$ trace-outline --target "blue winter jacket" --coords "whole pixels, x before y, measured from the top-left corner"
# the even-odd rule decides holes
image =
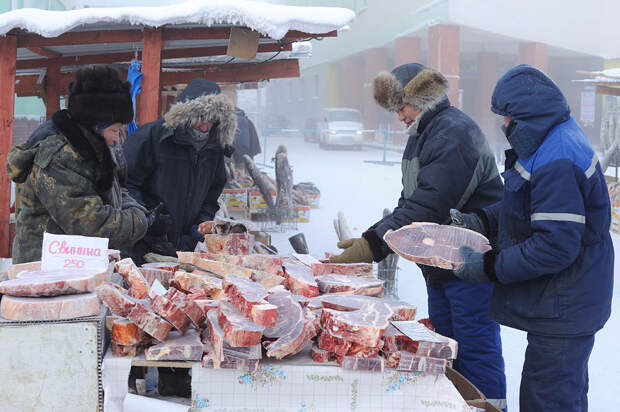
[[[513,122],[508,137],[512,147],[507,153],[506,168],[503,174],[505,186],[503,200],[484,210],[490,237],[496,248],[485,256],[485,270],[496,275],[499,283],[495,286],[490,312],[491,316],[505,325],[541,335],[574,336],[592,334],[603,326],[610,314],[613,283],[614,253],[610,233],[610,203],[606,183],[596,156],[583,131],[570,115],[570,110],[559,88],[543,73],[531,67],[522,65],[514,68],[499,80],[492,97],[492,109],[495,113],[510,117]]]

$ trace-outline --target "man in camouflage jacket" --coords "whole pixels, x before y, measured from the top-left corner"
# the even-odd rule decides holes
[[[120,197],[114,195],[115,179],[115,166],[110,150],[102,136],[96,130],[97,126],[115,123],[128,123],[133,113],[128,83],[121,81],[116,70],[105,66],[95,66],[80,69],[76,75],[76,81],[70,85],[68,109],[57,112],[52,117],[53,126],[58,132],[31,144],[18,145],[11,150],[7,158],[7,172],[12,181],[22,184],[21,209],[17,217],[16,234],[13,246],[13,263],[19,263],[40,260],[43,233],[82,235],[109,238],[109,247],[119,249],[131,246],[145,235],[148,228],[148,221],[145,209],[136,202],[123,190]]]

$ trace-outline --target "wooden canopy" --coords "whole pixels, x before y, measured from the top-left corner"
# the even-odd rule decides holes
[[[13,126],[14,96],[38,96],[44,99],[48,119],[60,106],[60,97],[66,94],[68,84],[73,78],[74,73],[80,66],[92,64],[115,64],[123,71],[133,59],[141,60],[143,75],[142,88],[137,105],[137,116],[141,125],[159,118],[162,101],[162,90],[171,85],[185,84],[195,77],[203,77],[213,81],[230,83],[253,82],[274,78],[299,77],[299,66],[297,58],[285,58],[292,49],[292,43],[316,37],[333,37],[337,35],[336,30],[325,33],[313,34],[291,30],[281,39],[276,40],[260,34],[257,59],[248,60],[230,59],[226,54],[233,25],[223,25],[211,27],[196,25],[168,25],[156,28],[124,24],[111,25],[89,24],[54,37],[45,37],[19,29],[12,30],[0,38],[0,161],[4,168],[7,154],[12,146]],[[10,256],[9,223],[10,181],[4,172],[0,177],[0,256]]]

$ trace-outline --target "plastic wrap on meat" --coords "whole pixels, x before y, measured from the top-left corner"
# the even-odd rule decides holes
[[[321,363],[327,363],[336,360],[336,355],[326,350],[320,348],[317,344],[312,344],[311,354],[313,361]]]
[[[202,359],[203,351],[203,345],[200,339],[198,332],[194,330],[190,330],[185,335],[175,331],[169,333],[165,342],[159,343],[146,349],[145,352],[145,360],[155,360],[159,361],[166,360],[189,361],[198,361]]]
[[[449,363],[449,360],[444,359],[422,356],[402,351],[399,363],[396,369],[400,371],[415,371],[424,372],[430,374],[444,374]]]
[[[383,372],[385,366],[385,362],[383,357],[377,356],[369,358],[358,357],[354,356],[337,356],[337,360],[340,366],[345,369],[360,370],[366,371]]]
[[[388,304],[394,313],[390,320],[402,321],[415,319],[416,307],[405,302],[388,298],[381,298],[358,295],[321,295],[320,298],[323,307],[343,311],[352,311],[361,308],[364,304],[374,302],[382,302]]]

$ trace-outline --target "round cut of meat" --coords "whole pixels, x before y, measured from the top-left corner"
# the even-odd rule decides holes
[[[488,239],[475,231],[454,226],[440,225],[433,223],[417,222],[386,234],[383,239],[394,252],[406,259],[421,264],[451,270],[458,269],[464,262],[459,250],[460,246],[467,246],[478,252],[483,253],[491,249]]]

